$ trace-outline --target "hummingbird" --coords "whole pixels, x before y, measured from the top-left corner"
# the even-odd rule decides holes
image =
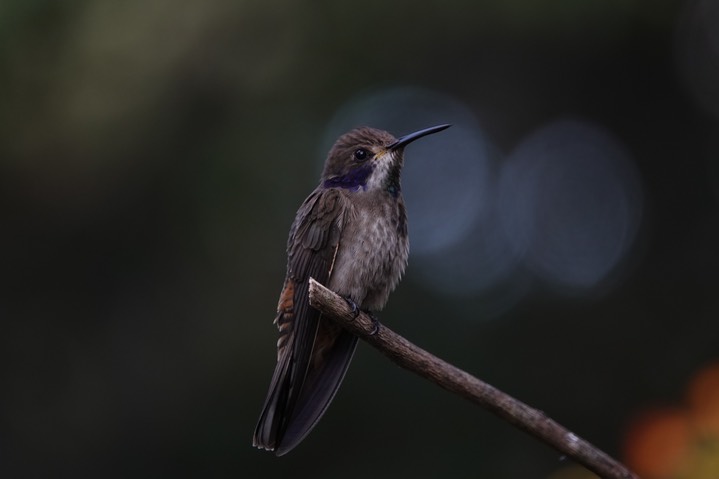
[[[327,318],[309,305],[307,280],[311,277],[345,298],[355,311],[364,310],[373,316],[382,310],[405,270],[409,253],[406,210],[400,187],[400,178],[405,147],[415,140],[448,128],[449,123],[420,130],[398,138],[385,131],[367,127],[356,128],[341,136],[329,150],[319,184],[300,206],[290,230],[287,246],[287,271],[274,322],[279,331],[276,366],[253,438],[253,446],[283,455],[298,445],[317,424],[337,392],[353,356],[358,338]]]

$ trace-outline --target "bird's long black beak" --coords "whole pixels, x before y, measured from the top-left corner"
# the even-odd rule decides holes
[[[417,131],[403,136],[398,139],[387,147],[390,150],[401,148],[414,141],[422,137],[445,130],[451,126],[450,124],[442,124]]]

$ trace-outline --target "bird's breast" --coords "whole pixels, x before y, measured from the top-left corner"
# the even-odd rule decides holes
[[[371,311],[379,311],[384,307],[390,293],[397,285],[406,267],[409,251],[405,208],[401,197],[388,199],[385,201],[355,201],[346,218],[330,279],[329,287],[340,294],[348,296],[363,309]]]

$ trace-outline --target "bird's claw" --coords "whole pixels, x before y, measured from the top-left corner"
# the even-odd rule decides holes
[[[354,320],[358,317],[360,313],[360,309],[356,303],[350,298],[346,297],[344,298],[351,310],[352,319]]]
[[[373,329],[369,334],[370,336],[374,336],[378,333],[380,328],[380,324],[381,324],[379,320],[373,313],[367,312],[367,313],[371,320],[373,325]]]

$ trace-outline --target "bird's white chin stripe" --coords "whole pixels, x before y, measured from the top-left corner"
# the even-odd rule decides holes
[[[389,150],[378,155],[374,161],[374,169],[367,181],[365,189],[367,190],[371,190],[385,187],[387,178],[396,160],[394,152]]]

